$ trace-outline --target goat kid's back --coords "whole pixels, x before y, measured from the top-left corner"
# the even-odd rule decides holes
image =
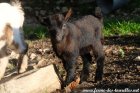
[[[102,21],[101,23],[100,20],[97,18],[91,15],[87,15],[89,16],[84,16],[84,17],[76,21],[72,22],[73,26],[70,27],[74,32],[71,33],[76,33],[77,30],[77,33],[78,31],[77,36],[81,36],[78,38],[80,38],[78,42],[83,43],[80,45],[86,45],[84,46],[80,46],[83,47],[88,46],[88,43],[90,43],[94,41],[101,41],[99,40],[103,39],[102,31],[103,27]],[[86,44],[83,44],[84,43]]]

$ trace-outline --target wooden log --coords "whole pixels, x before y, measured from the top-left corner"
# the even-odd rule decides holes
[[[56,72],[55,66],[54,65],[50,65],[45,67],[44,67],[37,70],[32,70],[25,73],[19,75],[13,78],[8,81],[4,82],[5,83],[0,84],[0,93],[49,93],[55,91],[57,89],[61,89],[61,83],[59,78]]]

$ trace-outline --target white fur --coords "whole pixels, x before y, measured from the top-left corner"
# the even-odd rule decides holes
[[[3,36],[5,36],[5,31],[4,31],[7,24],[11,26],[9,27],[11,27],[13,32],[12,36],[9,37],[11,37],[11,41],[17,44],[18,46],[19,53],[21,53],[26,49],[26,45],[25,44],[22,30],[24,19],[24,13],[21,7],[21,5],[19,1],[17,0],[16,2],[12,2],[12,4],[4,3],[0,3],[0,39]],[[6,67],[8,62],[8,56],[6,56],[6,50],[7,42],[9,42],[5,39],[1,39],[0,41],[0,53],[1,51],[0,55],[1,53],[0,64],[0,79],[2,78],[5,72]],[[27,67],[24,68],[22,65],[22,70],[23,68],[22,72],[25,71],[25,70]],[[24,61],[25,66],[27,66],[27,62],[26,65]],[[4,46],[4,50],[1,50],[3,48]],[[4,51],[4,57],[3,55],[2,51],[3,53]],[[22,60],[25,61],[27,60]],[[12,44],[11,42],[10,44]]]
[[[22,27],[24,19],[24,12],[21,10],[20,10],[19,6],[13,6],[7,3],[0,3],[0,26],[4,27],[6,23],[8,23],[14,28],[18,28]]]
[[[3,30],[4,30],[6,24],[10,24],[11,28],[12,26],[13,32],[13,38],[14,42],[18,44],[19,46],[19,50],[21,51],[25,49],[25,47],[22,39],[23,39],[21,32],[22,34],[22,28],[24,20],[24,12],[23,12],[21,7],[20,4],[17,4],[11,5],[7,3],[0,3],[0,37],[4,34]]]
[[[6,67],[8,63],[8,57],[4,57],[0,59],[0,79],[3,77],[6,69]]]
[[[6,41],[2,40],[0,42],[0,49],[1,49],[6,45]]]

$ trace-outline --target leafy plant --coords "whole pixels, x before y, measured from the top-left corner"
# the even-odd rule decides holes
[[[119,50],[120,57],[121,55],[122,59],[125,55],[125,53],[123,49],[121,47]]]

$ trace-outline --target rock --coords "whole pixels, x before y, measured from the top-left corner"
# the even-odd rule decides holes
[[[41,10],[40,13],[41,15],[45,16],[46,15],[46,11],[45,10]]]
[[[57,72],[57,70],[55,66],[56,65],[50,65],[43,68],[37,69],[36,69],[26,72],[22,74],[20,74],[14,77],[10,78],[4,82],[0,82],[0,93],[51,93],[57,89],[61,89],[61,82]]]
[[[51,51],[51,49],[50,48],[46,48],[42,50],[44,51],[42,52],[47,53]]]
[[[18,59],[19,58],[19,54],[18,54],[13,51],[12,51],[10,55],[9,54],[9,59]]]
[[[33,52],[30,56],[30,59],[33,60],[38,56],[34,53]]]
[[[138,56],[133,60],[136,61],[140,61],[140,56]]]
[[[40,68],[46,66],[48,64],[48,60],[44,58],[42,58],[38,63],[38,64],[34,66],[35,70],[37,68]]]
[[[137,68],[140,72],[140,66],[137,66]]]

